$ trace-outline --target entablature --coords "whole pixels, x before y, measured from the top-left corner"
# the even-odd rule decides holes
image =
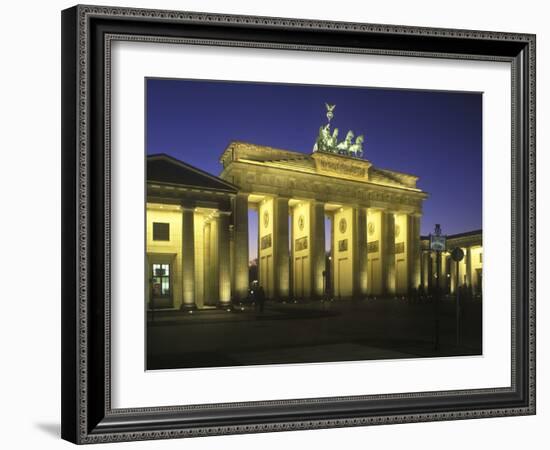
[[[147,183],[147,198],[148,202],[169,204],[176,205],[184,205],[190,207],[206,207],[218,209],[224,211],[231,211],[231,203],[236,194],[229,193],[224,191],[206,190],[198,188],[187,187],[175,185],[156,183]]]
[[[324,202],[334,202],[346,204],[357,204],[366,207],[375,207],[383,209],[402,210],[421,212],[423,199],[427,198],[428,194],[418,189],[398,188],[394,186],[387,186],[341,178],[330,177],[326,175],[315,173],[304,174],[276,168],[260,167],[242,162],[232,162],[222,173],[220,177],[238,186],[240,191],[252,194],[257,193],[268,195],[314,199]]]

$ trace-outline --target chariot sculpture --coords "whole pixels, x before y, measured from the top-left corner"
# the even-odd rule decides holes
[[[362,135],[357,136],[353,142],[355,136],[352,130],[348,131],[344,140],[338,143],[338,137],[339,131],[336,127],[331,133],[331,126],[330,122],[334,116],[334,110],[337,105],[325,103],[326,109],[326,116],[328,120],[327,124],[321,126],[315,143],[313,149],[314,152],[323,152],[332,153],[359,158],[363,158],[363,148],[364,136]]]

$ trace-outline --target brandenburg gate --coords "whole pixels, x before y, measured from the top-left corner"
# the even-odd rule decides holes
[[[234,210],[234,262],[233,275],[235,290],[243,295],[248,287],[248,208],[258,210],[259,282],[264,288],[268,298],[287,299],[291,294],[295,298],[320,298],[323,294],[325,282],[325,216],[330,219],[332,286],[335,297],[348,298],[354,296],[408,293],[408,288],[417,288],[420,284],[420,219],[425,193],[416,188],[417,177],[386,170],[376,169],[366,160],[354,159],[336,154],[316,152],[310,155],[234,141],[225,150],[221,158],[224,169],[220,177],[239,187]]]
[[[416,187],[417,176],[376,168],[362,156],[363,136],[358,136],[353,144],[353,132],[349,131],[344,141],[337,143],[338,129],[330,130],[333,106],[327,104],[329,123],[319,129],[319,136],[311,155],[242,142],[231,142],[220,157],[223,168],[220,178],[238,187],[233,210],[233,254],[232,275],[236,298],[244,297],[249,284],[248,209],[252,208],[258,211],[258,264],[259,282],[264,288],[267,298],[282,300],[288,299],[321,298],[324,294],[326,283],[330,283],[335,298],[347,298],[374,295],[406,294],[410,288],[418,288],[420,284],[420,221],[423,201],[428,195]],[[326,263],[325,217],[330,221],[330,269]],[[330,273],[332,280],[324,279]]]
[[[417,187],[417,176],[374,167],[363,155],[363,136],[357,136],[350,130],[343,141],[338,142],[338,128],[331,129],[334,105],[327,105],[328,123],[321,127],[311,154],[235,141],[230,143],[219,158],[223,167],[219,178],[164,154],[148,156],[147,205],[147,301],[150,307],[197,308],[220,306],[224,308],[248,296],[250,287],[249,266],[249,209],[256,210],[258,218],[258,277],[268,299],[280,300],[319,299],[329,294],[336,299],[359,298],[369,295],[403,295],[421,285],[420,224],[423,202],[428,195]]]

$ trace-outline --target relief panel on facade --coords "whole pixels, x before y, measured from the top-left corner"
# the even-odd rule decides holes
[[[334,294],[335,298],[350,298],[353,294],[353,283],[354,277],[353,264],[354,240],[353,242],[354,224],[354,212],[352,207],[342,207],[334,213],[334,222],[335,226],[334,233],[334,248],[337,250],[334,256]]]

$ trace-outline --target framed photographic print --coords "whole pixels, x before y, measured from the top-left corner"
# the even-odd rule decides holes
[[[535,35],[89,6],[76,6],[62,12],[62,184],[63,188],[62,347],[62,437],[76,443],[88,443],[535,414]]]

